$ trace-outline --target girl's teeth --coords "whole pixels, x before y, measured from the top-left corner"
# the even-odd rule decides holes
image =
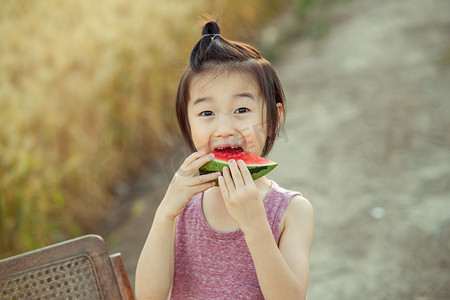
[[[236,146],[232,146],[229,148],[233,150],[237,150],[242,149],[240,147]],[[220,151],[224,150],[226,148],[222,147],[218,147],[217,150]]]

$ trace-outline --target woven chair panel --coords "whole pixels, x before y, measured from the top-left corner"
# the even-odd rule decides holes
[[[24,272],[15,274],[9,277],[2,279],[0,283],[0,299],[10,300],[17,299],[81,299],[85,300],[92,299],[102,299],[101,295],[98,289],[97,278],[94,267],[88,256],[82,255],[70,259],[54,263]]]

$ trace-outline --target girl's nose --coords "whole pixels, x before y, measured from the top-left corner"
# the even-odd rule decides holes
[[[217,137],[225,138],[236,135],[237,131],[232,121],[227,118],[221,118],[221,120],[218,120],[217,125],[213,134]]]

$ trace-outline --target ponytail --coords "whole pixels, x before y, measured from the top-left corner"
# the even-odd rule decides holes
[[[191,69],[196,70],[199,68],[204,58],[204,55],[208,52],[208,48],[212,42],[214,42],[217,37],[220,36],[220,29],[217,23],[212,20],[204,25],[202,32],[202,37],[194,47],[191,53],[190,60],[190,65]]]
[[[242,62],[251,59],[262,59],[261,55],[257,49],[245,44],[231,41],[224,38],[220,35],[220,26],[214,21],[210,21],[204,25],[202,32],[202,37],[194,47],[191,53],[190,60],[190,68],[194,71],[199,70],[204,63],[212,62],[219,63],[224,63],[233,61],[238,62]]]

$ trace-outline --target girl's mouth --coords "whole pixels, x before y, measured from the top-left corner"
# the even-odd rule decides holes
[[[242,152],[243,150],[243,148],[239,146],[235,145],[231,146],[219,146],[214,148],[214,151],[231,151]]]

